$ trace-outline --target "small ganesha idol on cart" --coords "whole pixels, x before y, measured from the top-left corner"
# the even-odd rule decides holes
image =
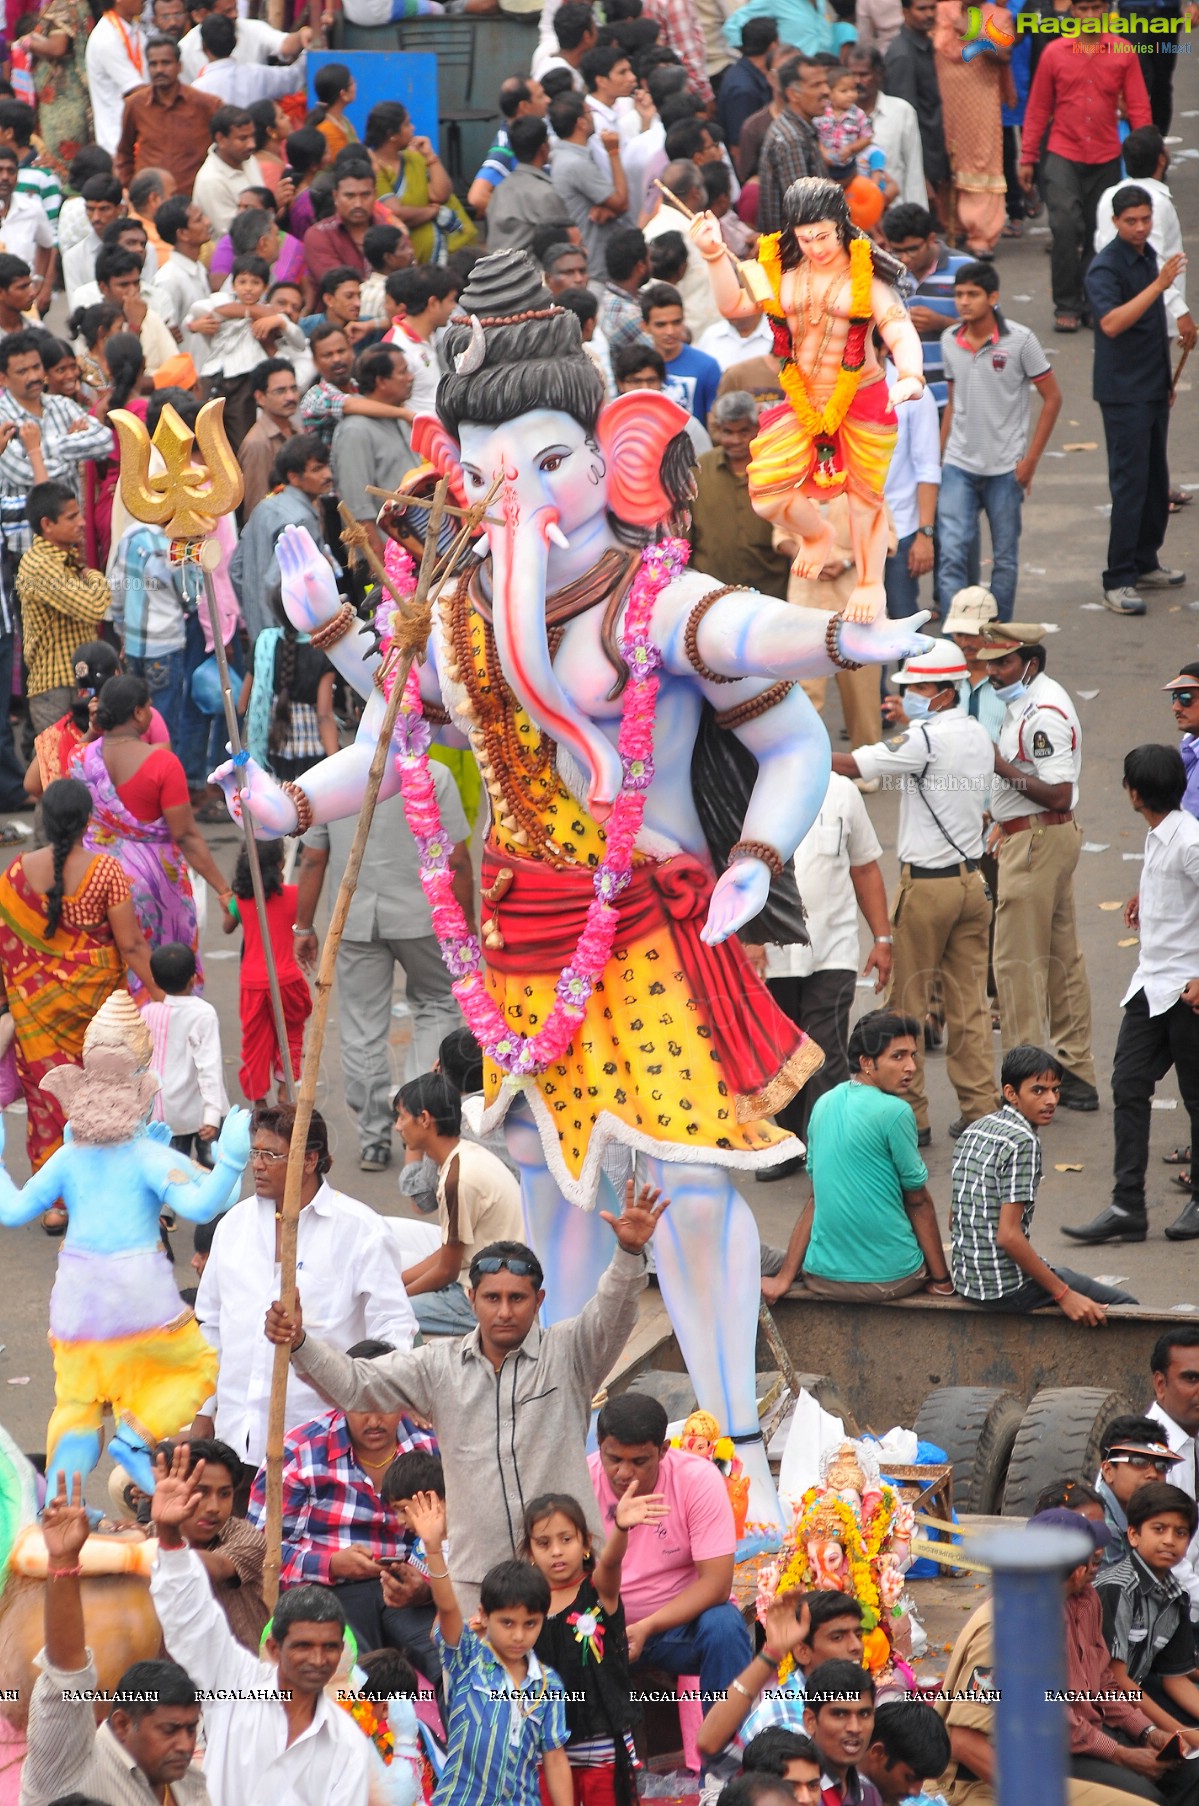
[[[877,1456],[871,1443],[846,1439],[827,1448],[820,1457],[820,1483],[808,1489],[798,1503],[792,1527],[776,1560],[761,1570],[756,1613],[761,1621],[777,1594],[835,1589],[856,1599],[862,1608],[863,1664],[881,1688],[914,1689],[916,1680],[904,1657],[910,1652],[912,1629],[901,1599],[914,1525],[912,1509],[892,1487],[881,1480]],[[788,1655],[779,1675],[784,1681],[794,1661]]]

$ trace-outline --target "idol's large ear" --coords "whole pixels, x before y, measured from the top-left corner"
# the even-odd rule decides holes
[[[449,433],[436,415],[418,413],[412,426],[411,441],[414,452],[434,466],[440,476],[448,476],[454,500],[459,507],[468,507],[463,484],[458,443]]]
[[[637,391],[619,397],[602,409],[597,426],[597,438],[608,465],[608,504],[618,518],[638,527],[652,527],[670,518],[676,510],[663,482],[662,465],[669,444],[687,428],[688,413],[664,394],[654,391]]]

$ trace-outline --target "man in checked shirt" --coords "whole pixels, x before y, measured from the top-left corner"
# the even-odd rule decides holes
[[[403,1608],[385,1605],[381,1575],[411,1560],[417,1544],[398,1508],[383,1501],[383,1478],[394,1459],[411,1451],[439,1452],[433,1433],[399,1411],[345,1411],[336,1409],[291,1431],[285,1438],[283,1476],[283,1544],[281,1584],[285,1587],[315,1582],[333,1587],[361,1650],[396,1647],[430,1680],[437,1681],[441,1668],[430,1636],[434,1616],[427,1585],[416,1575]],[[266,1467],[253,1482],[248,1521],[261,1528],[266,1522]],[[351,1358],[374,1360],[393,1351],[389,1343],[374,1339],[359,1342],[346,1352]]]

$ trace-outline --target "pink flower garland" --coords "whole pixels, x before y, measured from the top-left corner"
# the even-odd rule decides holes
[[[417,842],[423,889],[431,908],[433,927],[461,1009],[485,1056],[513,1078],[538,1075],[565,1055],[611,954],[619,918],[616,901],[630,882],[634,845],[644,817],[645,798],[654,776],[653,731],[661,654],[649,635],[657,597],[685,566],[690,553],[686,541],[672,539],[646,547],[627,604],[621,647],[630,675],[624,694],[618,741],[623,781],[606,826],[606,855],[594,875],[594,896],[572,960],[561,972],[553,1006],[542,1028],[529,1037],[512,1030],[488,991],[481,947],[453,894],[449,857],[452,846],[444,831],[429,763],[430,730],[423,714],[418,672],[411,668],[395,732],[396,760],[407,823]],[[387,570],[403,593],[414,593],[414,569],[411,559],[393,542],[387,548]],[[385,658],[390,646],[390,604],[384,603],[377,618]]]

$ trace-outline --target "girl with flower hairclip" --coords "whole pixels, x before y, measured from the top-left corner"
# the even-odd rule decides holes
[[[636,1479],[617,1502],[612,1531],[597,1557],[583,1510],[573,1496],[553,1493],[539,1496],[526,1507],[520,1555],[541,1571],[551,1587],[551,1605],[535,1648],[537,1657],[558,1673],[566,1690],[567,1756],[573,1771],[588,1771],[587,1800],[595,1806],[635,1806],[634,1755],[629,1730],[635,1716],[629,1700],[629,1666],[624,1609],[620,1597],[621,1570],[630,1530],[636,1525],[660,1521],[669,1512],[663,1494],[636,1495]],[[575,1774],[575,1799],[582,1798],[579,1774]]]

